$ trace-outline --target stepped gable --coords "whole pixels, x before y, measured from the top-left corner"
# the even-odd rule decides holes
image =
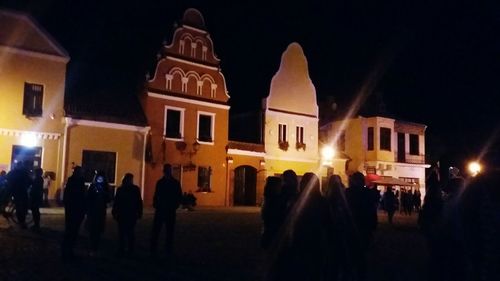
[[[272,78],[269,95],[266,100],[267,108],[282,111],[301,114],[318,117],[318,109],[316,97],[316,90],[309,76],[307,60],[305,56],[302,47],[295,42],[290,44],[282,55],[280,67],[276,74]]]

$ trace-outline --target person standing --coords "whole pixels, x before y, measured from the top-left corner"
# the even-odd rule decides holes
[[[87,217],[86,226],[89,232],[90,244],[90,256],[94,256],[97,252],[99,248],[102,233],[104,232],[105,226],[107,204],[110,202],[109,190],[109,186],[103,171],[96,172],[96,174],[92,183],[89,187],[86,198],[87,210]]]
[[[389,225],[393,223],[393,217],[397,207],[396,198],[391,186],[389,186],[383,196],[382,202],[384,210],[387,212]]]
[[[122,185],[117,190],[113,206],[112,213],[113,217],[118,223],[119,242],[118,255],[125,253],[125,245],[127,242],[129,254],[134,252],[135,236],[134,231],[137,219],[141,219],[143,212],[143,204],[139,187],[133,184],[133,175],[130,173],[126,173],[122,180]]]
[[[36,168],[34,172],[34,178],[31,187],[29,191],[30,207],[32,213],[34,224],[32,228],[37,233],[40,229],[40,212],[39,208],[41,207],[43,198],[43,184],[44,182],[42,176],[44,171],[40,168]]]
[[[276,237],[281,226],[283,222],[280,215],[280,197],[281,187],[282,183],[280,177],[270,176],[266,178],[266,183],[264,187],[264,198],[261,210],[261,216],[263,223],[262,233],[261,240],[261,247],[264,249],[268,249]]]
[[[18,166],[7,175],[7,180],[9,187],[9,189],[12,194],[14,198],[14,203],[16,207],[16,215],[21,228],[28,228],[25,222],[28,208],[29,201],[28,194],[28,190],[32,183],[32,182],[28,168],[25,165],[28,163],[19,162]]]
[[[85,201],[86,189],[82,169],[79,165],[73,168],[73,174],[68,179],[64,190],[63,199],[65,214],[65,229],[62,247],[62,258],[69,261],[75,259],[74,249],[78,235],[79,229],[85,215]]]
[[[154,258],[157,254],[158,237],[164,224],[165,225],[166,231],[165,251],[169,256],[173,251],[173,240],[176,217],[176,211],[180,204],[182,199],[182,191],[180,183],[172,175],[172,166],[169,164],[165,164],[163,168],[164,176],[157,181],[156,187],[153,199],[153,206],[155,210],[150,247],[151,254]]]
[[[349,188],[346,189],[346,197],[353,219],[355,228],[357,233],[357,237],[360,243],[359,248],[360,252],[358,256],[360,257],[356,265],[359,276],[359,280],[365,280],[366,276],[366,254],[377,225],[376,215],[376,211],[373,206],[374,205],[372,193],[364,186],[365,182],[364,174],[356,172],[349,177]]]
[[[47,172],[45,172],[43,178],[43,204],[45,207],[49,207],[49,203],[48,199],[49,191],[51,184],[52,180],[51,175]]]

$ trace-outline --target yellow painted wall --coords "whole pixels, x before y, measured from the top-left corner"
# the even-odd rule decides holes
[[[83,150],[91,150],[112,152],[116,152],[116,168],[115,183],[110,183],[119,186],[122,178],[125,173],[129,172],[133,174],[135,184],[141,187],[142,173],[143,146],[144,134],[140,132],[105,128],[76,125],[70,127],[68,134],[68,153],[67,157],[66,174],[71,176],[71,162],[81,166],[82,162],[82,154]]]
[[[66,61],[57,61],[37,56],[37,57],[10,51],[0,46],[0,56],[1,60],[0,71],[0,128],[25,131],[63,134],[63,108],[65,85]],[[50,195],[52,197],[59,182],[62,172],[60,164],[62,155],[62,140],[37,139],[37,146],[42,146],[42,169],[55,172],[56,176]],[[42,108],[43,112],[41,117],[26,118],[22,113],[25,82],[44,85],[43,102]],[[12,155],[12,144],[21,145],[20,137],[0,135],[0,165],[9,167]]]

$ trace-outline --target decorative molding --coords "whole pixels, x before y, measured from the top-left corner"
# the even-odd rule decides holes
[[[266,161],[268,159],[274,160],[289,161],[299,162],[312,163],[319,163],[319,158],[312,159],[298,158],[292,157],[274,156],[267,155],[268,156],[265,156]]]
[[[38,138],[38,139],[51,140],[58,140],[61,136],[61,134],[59,133],[42,132],[32,131],[19,130],[3,128],[0,128],[0,136],[5,136],[20,137],[21,135],[28,134],[32,134]]]
[[[259,157],[266,157],[266,153],[264,152],[259,152],[251,151],[236,149],[228,149],[228,150],[227,154],[236,155],[248,156]]]
[[[182,27],[188,29],[196,31],[202,33],[202,34],[206,34],[207,32],[207,31],[197,28],[184,24],[182,24]]]
[[[37,58],[50,60],[58,62],[68,63],[70,59],[66,57],[62,57],[43,53],[16,48],[3,45],[0,45],[0,51],[4,50],[11,53],[22,55],[29,56]]]
[[[130,125],[116,123],[113,123],[98,121],[80,119],[66,118],[66,122],[70,125],[88,126],[91,127],[105,128],[112,129],[129,131],[144,132],[148,131],[151,128],[148,126],[145,127]]]
[[[290,116],[296,117],[300,117],[307,120],[313,120],[318,121],[319,119],[319,118],[313,115],[304,114],[302,113],[298,113],[280,110],[271,108],[267,108],[266,110],[266,114],[275,115],[280,114],[284,114]]]
[[[202,101],[195,100],[187,98],[185,98],[170,96],[162,94],[158,94],[150,92],[148,92],[148,96],[161,99],[175,101],[204,106],[209,107],[222,109],[229,110],[230,106],[229,105],[225,105],[213,103]]]
[[[166,56],[165,59],[169,59],[174,61],[183,63],[188,64],[194,66],[200,67],[217,71],[220,69],[217,67],[211,66],[199,63],[194,62],[180,58],[175,57],[171,56]]]

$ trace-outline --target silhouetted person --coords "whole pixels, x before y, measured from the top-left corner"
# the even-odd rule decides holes
[[[157,251],[158,237],[164,224],[165,225],[166,231],[165,251],[169,256],[173,251],[173,240],[176,217],[176,210],[180,205],[182,198],[182,191],[180,183],[172,175],[172,166],[169,164],[164,164],[163,171],[164,175],[161,179],[157,181],[155,193],[153,199],[153,206],[155,209],[153,224],[150,250],[152,256],[156,256]]]
[[[25,222],[29,203],[28,192],[28,188],[32,185],[32,180],[30,177],[30,172],[26,166],[24,162],[20,162],[15,169],[10,172],[7,176],[8,183],[10,192],[14,198],[14,202],[16,207],[16,213],[17,219],[22,228],[26,228],[27,227]]]
[[[434,165],[432,167],[426,183],[426,193],[421,211],[418,218],[418,224],[426,239],[429,252],[429,280],[441,280],[441,264],[443,257],[443,252],[441,246],[442,233],[441,235],[440,230],[442,220],[443,202],[441,183],[438,166]]]
[[[66,260],[75,259],[74,250],[80,226],[85,216],[86,208],[85,200],[86,196],[86,188],[82,168],[76,165],[73,169],[73,174],[68,178],[63,195],[63,200],[65,212],[65,231],[62,246],[62,257]]]
[[[281,191],[281,198],[283,206],[282,209],[282,217],[284,221],[290,211],[293,207],[298,197],[299,192],[300,192],[296,173],[292,170],[287,170],[283,172],[281,179],[283,183]]]
[[[417,189],[413,192],[412,199],[412,204],[416,212],[420,212],[421,206],[421,194],[419,190]]]
[[[86,198],[87,210],[87,216],[86,227],[89,232],[90,246],[90,255],[93,256],[98,251],[102,234],[104,232],[106,219],[106,213],[107,205],[110,201],[109,186],[103,171],[100,171],[96,173],[93,181],[89,187]]]
[[[352,214],[355,227],[360,244],[360,258],[357,264],[360,280],[364,280],[366,272],[366,253],[373,237],[373,233],[377,225],[376,216],[376,212],[373,206],[374,206],[373,197],[370,191],[364,186],[365,181],[363,173],[356,172],[349,177],[349,188],[346,189],[346,197]]]
[[[40,212],[39,208],[41,207],[43,198],[43,177],[42,179],[43,171],[41,168],[36,168],[34,171],[34,178],[31,187],[29,191],[30,205],[30,210],[31,208],[34,223],[33,230],[38,232],[40,228]]]
[[[3,205],[7,199],[8,195],[7,195],[9,192],[7,184],[7,175],[6,171],[2,170],[0,173],[0,207],[3,206]]]
[[[323,280],[328,270],[325,264],[326,231],[325,227],[327,220],[328,211],[325,198],[322,197],[319,186],[319,180],[317,176],[311,173],[305,173],[302,178],[301,185],[303,188],[286,221],[284,236],[279,238],[281,246],[276,249],[277,252],[275,258],[271,260],[271,267],[266,276],[266,280]]]
[[[444,257],[441,264],[443,271],[443,280],[454,280],[452,281],[466,280],[467,267],[464,236],[464,229],[462,219],[462,195],[465,185],[464,179],[460,177],[456,177],[450,179],[444,189],[446,193],[444,201],[442,216],[442,223],[440,232],[443,238],[441,241],[442,244]]]
[[[43,177],[43,205],[47,207],[49,207],[49,199],[48,199],[50,187],[52,183],[52,179],[50,174],[46,172],[45,173]]]
[[[345,193],[345,187],[341,180],[340,176],[336,175],[332,175],[329,179],[325,192],[325,196],[328,202],[329,216],[329,221],[327,224],[327,232],[328,244],[326,256],[327,256],[327,266],[329,270],[326,280],[356,280],[357,273],[355,265],[360,258],[359,242],[356,238],[354,225]]]
[[[387,212],[389,225],[393,223],[393,217],[397,207],[396,199],[395,195],[392,190],[392,187],[389,186],[384,194],[382,198],[382,202],[384,210]]]
[[[500,280],[500,240],[499,236],[500,230],[500,176],[497,171],[490,172],[486,170],[484,174],[480,174],[474,178],[471,184],[467,186],[463,196],[463,210],[464,238],[466,249],[470,280],[476,280],[487,281]]]
[[[134,185],[133,180],[133,175],[130,173],[126,173],[122,180],[122,185],[117,190],[112,211],[113,218],[118,222],[119,244],[118,254],[124,253],[126,244],[128,244],[128,252],[134,253],[135,235],[134,231],[137,219],[141,219],[143,212],[143,205],[140,190],[138,186]]]
[[[280,177],[270,176],[266,178],[266,183],[264,187],[264,198],[261,210],[261,217],[263,221],[263,227],[261,241],[261,247],[267,250],[276,237],[281,226],[283,221],[280,208],[282,207],[280,193],[281,193],[282,183]]]

